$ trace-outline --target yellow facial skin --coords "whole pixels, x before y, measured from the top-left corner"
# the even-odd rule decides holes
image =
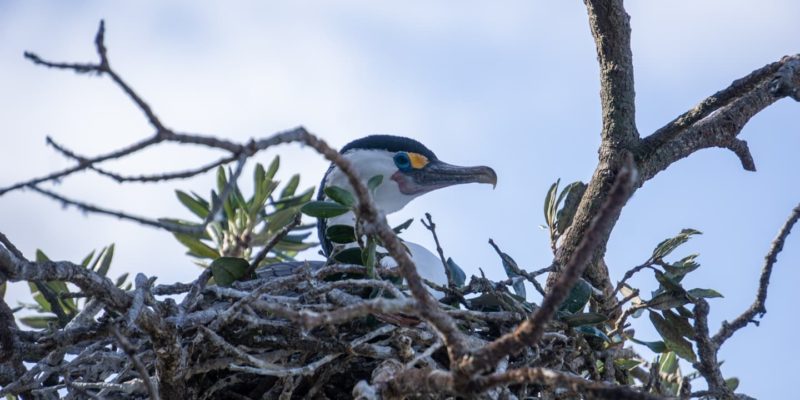
[[[429,162],[428,158],[422,155],[417,153],[410,152],[406,154],[408,154],[411,164],[412,168],[417,169],[421,169],[425,167]]]

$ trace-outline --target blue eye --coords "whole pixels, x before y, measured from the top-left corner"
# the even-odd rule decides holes
[[[397,167],[401,170],[406,171],[411,169],[411,162],[409,157],[406,152],[399,152],[394,155],[394,162]]]

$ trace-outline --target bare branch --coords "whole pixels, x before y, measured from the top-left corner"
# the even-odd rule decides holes
[[[760,278],[756,297],[752,305],[732,322],[723,321],[721,328],[713,337],[713,341],[718,348],[737,331],[751,322],[757,324],[756,316],[763,317],[767,310],[765,305],[769,283],[773,267],[777,259],[778,254],[782,251],[784,244],[793,227],[800,218],[800,204],[792,210],[789,217],[779,231],[777,236],[773,241],[767,254]]]
[[[424,227],[430,231],[433,237],[436,247],[437,252],[442,263],[443,268],[446,275],[448,287],[452,289],[456,287],[452,274],[448,265],[442,248],[440,244],[438,236],[436,233],[436,226],[432,219],[431,214],[426,212],[425,215],[427,222],[423,219],[420,220]]]
[[[739,157],[745,170],[755,170],[754,162],[745,142],[738,137],[745,125],[753,116],[783,97],[794,97],[800,88],[800,55],[786,56],[778,62],[770,64],[734,82],[727,88],[706,99],[694,108],[643,140],[637,155],[642,173],[642,181],[648,180],[673,163],[692,154],[702,148],[719,147],[730,149]]]

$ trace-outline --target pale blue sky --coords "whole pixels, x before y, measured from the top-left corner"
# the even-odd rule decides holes
[[[37,68],[22,58],[24,49],[58,61],[94,60],[93,38],[99,18],[106,18],[110,61],[172,128],[244,141],[302,124],[337,146],[373,132],[417,137],[448,163],[492,165],[500,179],[496,189],[473,185],[444,190],[418,199],[391,219],[400,221],[432,211],[446,252],[471,274],[481,267],[492,277],[502,277],[502,267],[486,241],[491,236],[524,267],[532,270],[549,264],[550,256],[540,205],[549,184],[559,177],[566,182],[589,178],[595,166],[600,124],[598,70],[584,7],[581,1],[429,2],[314,1],[294,2],[57,2],[0,0],[0,121],[2,186],[70,164],[44,145],[45,134],[83,154],[92,155],[125,145],[152,133],[139,112],[110,81]],[[687,278],[688,286],[716,288],[727,298],[712,301],[711,327],[737,315],[752,302],[764,254],[792,207],[800,201],[797,151],[800,147],[800,105],[784,99],[753,119],[742,135],[750,144],[759,172],[745,172],[731,152],[708,149],[678,163],[646,184],[628,204],[609,244],[607,261],[615,278],[647,258],[655,244],[689,226],[705,232],[679,251],[678,256],[700,251],[702,268]],[[732,81],[784,55],[800,52],[800,1],[646,1],[629,1],[636,81],[638,127],[644,136]],[[129,270],[159,276],[159,282],[188,281],[198,272],[170,234],[100,216],[85,216],[28,192],[17,192],[0,197],[0,229],[29,256],[39,247],[55,258],[75,260],[111,242],[118,243],[112,276]],[[797,357],[796,287],[800,281],[800,238],[791,235],[777,265],[763,323],[740,332],[722,350],[724,376],[742,378],[741,390],[758,398],[776,398],[786,395]],[[175,188],[205,192],[214,184],[212,175],[159,186],[121,185],[87,174],[66,179],[57,189],[68,195],[154,217],[187,215],[171,194]],[[183,169],[210,160],[212,152],[169,145],[108,166],[128,174]],[[304,187],[316,185],[327,164],[309,150],[287,145],[258,156],[261,163],[280,153],[283,158],[282,177],[300,171]],[[428,232],[417,221],[405,238],[432,247]],[[647,321],[636,321],[641,340],[657,340]],[[26,289],[17,287],[5,297],[13,304],[28,298]],[[645,273],[633,282],[649,290],[655,279]]]

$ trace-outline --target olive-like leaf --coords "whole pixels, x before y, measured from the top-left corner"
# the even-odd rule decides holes
[[[374,176],[369,179],[367,183],[367,188],[368,186],[369,190],[373,191],[379,186],[380,186],[383,181],[383,175],[378,174]]]
[[[226,287],[231,285],[234,282],[246,277],[249,268],[249,264],[245,259],[234,257],[220,257],[213,261],[210,266],[214,279],[218,285]]]
[[[657,341],[651,342],[641,341],[632,337],[628,339],[635,343],[646,346],[652,351],[656,353],[663,353],[667,351],[666,344],[662,341]]]
[[[682,358],[691,362],[695,362],[697,359],[691,344],[688,340],[685,339],[679,330],[668,322],[659,314],[655,312],[650,312],[649,315],[651,321],[669,349]]]
[[[688,319],[688,318],[681,316],[675,312],[671,310],[665,310],[661,312],[665,320],[671,325],[683,336],[689,339],[693,338],[695,333],[694,329]]]
[[[345,225],[333,225],[326,228],[326,236],[331,242],[335,243],[344,244],[351,243],[356,241],[355,232],[353,226]]]
[[[670,351],[660,357],[659,362],[659,372],[668,375],[675,373],[678,369],[679,365],[678,360],[674,351]]]
[[[579,332],[586,335],[599,338],[607,342],[610,342],[610,340],[606,334],[601,330],[593,326],[587,325],[584,325],[575,327],[575,331]]]
[[[339,204],[348,208],[352,208],[356,202],[355,197],[348,191],[340,187],[336,186],[329,186],[324,189],[324,193],[332,200]]]
[[[102,257],[99,265],[96,270],[97,273],[102,276],[106,276],[107,273],[110,267],[111,262],[113,258],[115,246],[113,243],[105,249],[102,253]]]
[[[687,293],[691,296],[695,298],[720,298],[725,296],[715,290],[711,289],[706,289],[696,288],[688,291]]]
[[[669,254],[682,244],[689,240],[692,236],[700,234],[702,232],[688,228],[682,230],[679,234],[672,238],[666,239],[657,245],[653,252],[652,257],[655,260],[661,259]]]
[[[598,313],[588,312],[590,313],[567,314],[561,315],[560,319],[572,327],[587,325],[595,325],[607,321],[608,317],[602,314]]]
[[[590,284],[581,278],[576,285],[572,289],[566,300],[560,305],[560,310],[564,310],[574,314],[582,311],[586,304],[588,303],[592,293],[592,288]]]
[[[300,181],[300,177],[297,173],[290,178],[290,179],[284,187],[280,195],[281,199],[290,197],[294,195],[299,185]]]
[[[464,286],[466,281],[466,275],[462,268],[451,258],[447,257],[446,263],[448,270],[452,280],[456,287],[460,288]]]
[[[270,164],[267,169],[264,178],[267,180],[273,180],[279,168],[280,164],[280,157],[276,156]]]
[[[179,201],[190,211],[197,216],[202,219],[206,218],[210,211],[207,206],[202,203],[188,194],[180,190],[175,190],[176,195]]]
[[[664,292],[659,294],[645,304],[649,307],[658,310],[666,310],[682,306],[690,302],[685,293]]]
[[[313,201],[307,203],[301,208],[301,212],[312,217],[321,218],[330,218],[345,214],[351,210],[349,208],[337,203],[326,201]]]
[[[362,265],[362,254],[361,249],[355,247],[351,248],[348,248],[340,251],[333,256],[335,260],[342,263],[349,264]]]
[[[186,234],[178,233],[173,234],[177,240],[189,249],[189,251],[195,255],[200,258],[206,258],[215,259],[220,255],[217,251],[206,244],[195,238]]]
[[[631,370],[644,363],[644,360],[630,359],[615,359],[614,364],[618,367],[624,370]]]
[[[545,198],[544,205],[544,214],[546,225],[551,228],[553,227],[554,211],[555,206],[556,194],[560,180],[559,178],[555,183],[552,184],[547,193]]]

